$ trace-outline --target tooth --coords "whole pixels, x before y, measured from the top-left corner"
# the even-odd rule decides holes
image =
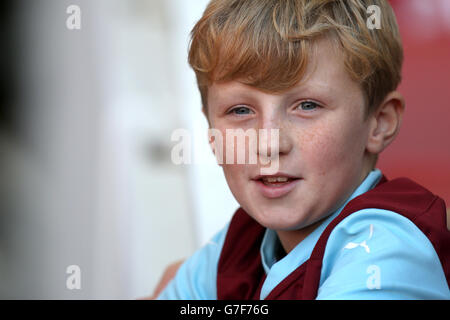
[[[290,179],[286,177],[264,177],[263,180],[264,182],[268,183],[285,182],[286,182]]]

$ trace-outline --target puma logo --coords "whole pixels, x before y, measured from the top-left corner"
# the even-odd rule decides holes
[[[365,240],[359,243],[351,242],[347,243],[343,249],[353,249],[357,247],[363,247],[367,253],[370,253],[370,249],[366,241],[370,240],[372,238],[373,232],[373,226],[374,225],[370,224],[369,229],[369,237]]]

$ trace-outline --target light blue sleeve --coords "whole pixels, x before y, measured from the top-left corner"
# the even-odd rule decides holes
[[[228,228],[228,224],[220,231],[205,245],[197,251],[181,265],[175,276],[157,298],[159,300],[213,300],[217,299],[217,288],[216,284],[218,263]]]
[[[408,219],[392,211],[377,209],[364,209],[351,215],[338,224],[330,235],[325,251],[317,299],[450,299],[450,293],[442,266],[436,252],[427,237]]]

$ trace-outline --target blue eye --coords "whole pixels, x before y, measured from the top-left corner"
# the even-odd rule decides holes
[[[312,101],[304,101],[300,103],[299,107],[304,111],[310,111],[316,109],[318,106],[318,104]]]
[[[244,106],[240,106],[235,108],[234,108],[229,111],[228,113],[232,113],[238,115],[243,115],[248,114],[252,111],[250,109]]]

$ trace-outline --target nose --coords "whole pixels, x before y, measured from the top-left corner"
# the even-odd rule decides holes
[[[272,158],[288,154],[291,150],[293,146],[292,140],[289,134],[289,125],[283,115],[276,111],[264,116],[259,120],[259,131],[258,152],[258,156]]]

